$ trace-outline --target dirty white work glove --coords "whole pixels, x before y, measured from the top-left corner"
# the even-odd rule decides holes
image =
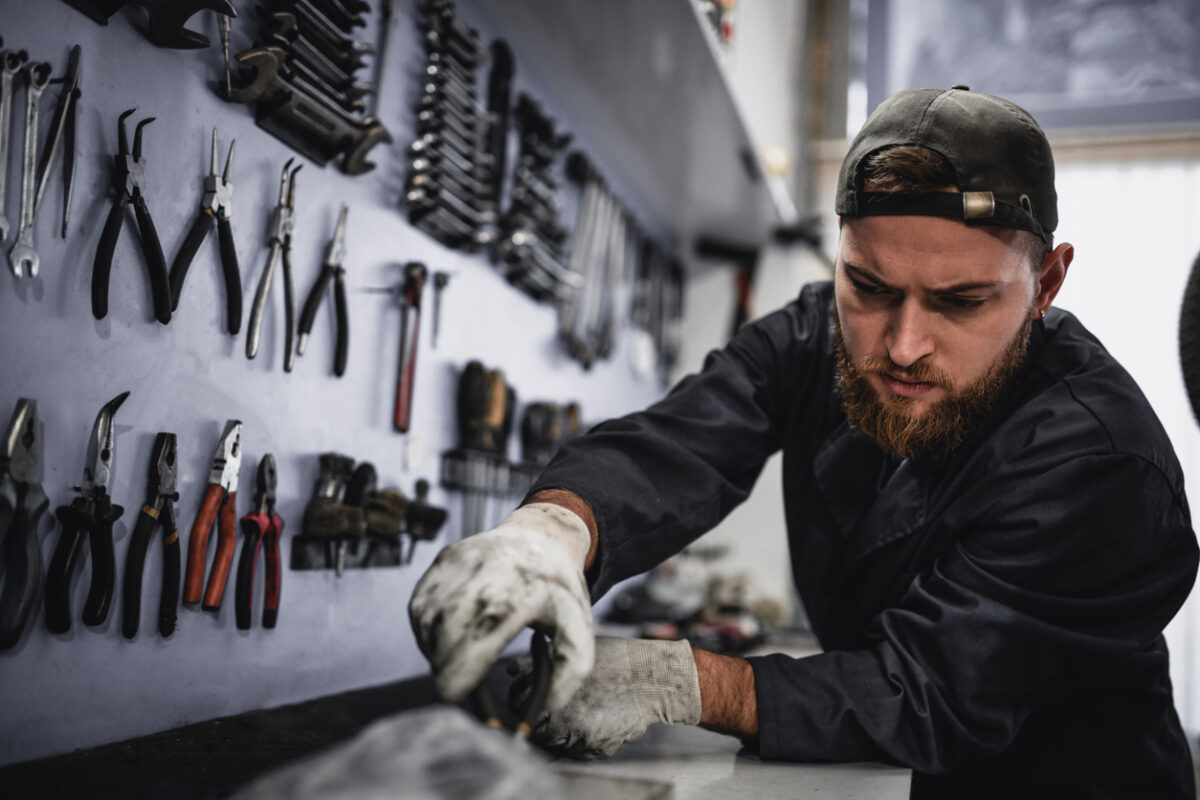
[[[533,503],[517,509],[495,529],[466,538],[443,549],[417,585],[409,606],[410,619],[419,647],[431,663],[439,694],[456,703],[478,685],[505,645],[528,625],[549,635],[554,664],[546,708],[560,708],[574,694],[592,667],[594,638],[590,598],[584,574],[586,556],[590,546],[590,533],[580,516],[552,503]]]
[[[595,643],[595,666],[579,690],[565,706],[547,715],[534,729],[533,740],[555,754],[584,759],[613,755],[623,744],[640,738],[653,723],[698,725],[701,717],[701,697],[697,669],[691,646],[685,641],[655,641],[597,636]],[[529,660],[523,657],[512,671],[526,674],[514,682],[515,700],[520,705],[528,691]]]

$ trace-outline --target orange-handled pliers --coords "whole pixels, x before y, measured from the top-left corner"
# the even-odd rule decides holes
[[[183,603],[194,604],[201,601],[203,591],[203,610],[216,611],[220,608],[236,545],[236,496],[241,458],[241,437],[242,423],[237,420],[229,420],[216,450],[207,489],[191,531],[188,547],[188,555],[183,594]],[[215,520],[217,522],[218,543],[206,590],[204,584],[208,541]]]
[[[251,627],[254,581],[259,550],[265,547],[265,591],[263,609],[263,628],[274,628],[277,621],[281,587],[281,563],[279,541],[284,522],[275,511],[275,493],[277,481],[275,462],[272,454],[264,454],[258,466],[254,509],[240,520],[244,536],[242,551],[239,562],[235,598],[236,624],[239,629],[246,630]]]

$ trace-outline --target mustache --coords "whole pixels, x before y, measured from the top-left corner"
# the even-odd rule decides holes
[[[907,367],[902,367],[887,356],[867,355],[860,358],[854,365],[857,372],[863,375],[876,374],[886,374],[908,382],[932,384],[948,390],[953,390],[953,383],[947,373],[927,363],[919,361]]]

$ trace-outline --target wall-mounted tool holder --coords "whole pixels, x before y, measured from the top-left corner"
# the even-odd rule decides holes
[[[352,4],[358,11],[347,10],[347,4],[317,3],[306,0],[272,0],[260,8],[257,46],[237,54],[236,61],[247,69],[231,84],[219,83],[216,91],[231,102],[255,103],[255,117],[258,125],[321,166],[338,157],[341,170],[349,174],[362,174],[375,168],[365,157],[376,144],[392,142],[391,135],[375,117],[367,114],[365,97],[377,91],[375,85],[358,80],[357,74],[374,53],[374,45],[355,40],[354,30],[367,24],[360,7],[370,8],[366,3]]]
[[[143,6],[148,14],[148,25],[142,31],[151,42],[160,47],[174,49],[194,49],[208,47],[210,43],[207,37],[184,27],[185,23],[195,14],[203,10],[211,10],[227,17],[237,16],[230,0],[66,0],[67,3],[101,25],[107,25],[110,18],[124,7],[131,5]]]
[[[377,490],[377,477],[374,466],[366,461],[355,466],[352,458],[334,452],[320,455],[320,473],[312,496],[305,508],[301,533],[293,537],[291,563],[292,570],[334,569],[340,577],[346,569],[401,566],[410,562],[417,541],[428,541],[436,537],[446,519],[447,511],[427,503],[429,483],[422,479],[415,483],[416,498],[411,500],[395,486]],[[409,537],[408,547],[404,548],[403,537]]]

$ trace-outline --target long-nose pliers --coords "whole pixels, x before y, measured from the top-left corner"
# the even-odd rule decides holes
[[[193,604],[203,601],[203,610],[218,611],[222,601],[236,545],[236,497],[241,459],[241,439],[242,423],[237,420],[228,420],[214,456],[207,489],[190,533],[187,562],[182,599],[184,603]],[[204,583],[208,541],[215,520],[217,522],[218,542],[207,587]]]
[[[123,635],[133,640],[139,628],[141,605],[142,581],[145,561],[150,543],[157,528],[161,525],[163,532],[163,575],[159,611],[159,632],[164,637],[171,635],[175,629],[180,589],[180,547],[174,504],[179,496],[176,490],[177,476],[177,439],[174,433],[159,432],[156,437],[150,463],[147,496],[138,517],[127,554],[123,586]]]
[[[35,602],[42,578],[41,550],[37,538],[38,521],[48,505],[48,499],[38,478],[43,448],[42,434],[35,400],[22,398],[18,402],[7,431],[0,454],[0,534],[4,536],[2,545],[6,566],[3,589],[0,595],[0,650],[12,648],[20,638]]]
[[[143,253],[148,271],[153,298],[155,317],[161,324],[169,324],[171,316],[171,303],[169,283],[162,247],[146,203],[144,192],[145,160],[142,156],[142,129],[156,118],[150,117],[139,122],[136,127],[132,152],[129,147],[124,121],[137,109],[130,109],[120,115],[118,123],[119,151],[115,158],[114,185],[116,196],[105,223],[95,257],[92,284],[92,310],[96,319],[103,319],[108,313],[108,288],[113,256],[127,206],[134,205]]]
[[[127,390],[109,401],[98,413],[89,439],[82,483],[76,489],[79,494],[70,504],[56,508],[56,515],[63,528],[48,570],[45,591],[45,613],[47,628],[54,633],[66,633],[71,627],[70,594],[71,577],[81,550],[84,535],[88,535],[92,564],[92,580],[82,616],[84,624],[92,626],[103,624],[108,615],[115,584],[115,558],[112,531],[113,524],[124,513],[124,508],[113,503],[109,493],[115,449],[114,414],[129,395]]]
[[[227,312],[226,319],[228,333],[235,335],[240,331],[242,312],[241,280],[237,254],[230,222],[230,215],[233,185],[229,177],[237,139],[231,140],[223,174],[218,174],[219,158],[217,128],[212,133],[210,174],[205,177],[204,190],[199,213],[172,264],[169,278],[172,311],[177,310],[182,288],[186,275],[199,247],[213,227],[213,222],[217,223],[220,252],[226,292]]]
[[[303,355],[320,304],[332,281],[334,288],[336,331],[334,370],[336,376],[341,377],[345,372],[348,349],[348,319],[345,287],[343,278],[345,251],[344,241],[348,208],[342,205],[333,236],[329,244],[321,272],[305,301],[300,318],[297,346],[297,355]]]
[[[249,321],[246,348],[246,358],[253,359],[257,354],[265,305],[272,281],[276,261],[282,256],[282,261],[285,301],[284,370],[290,372],[293,366],[295,353],[294,346],[294,297],[290,256],[292,234],[294,229],[294,211],[295,175],[302,167],[301,164],[290,170],[293,159],[289,159],[282,171],[278,203],[274,211],[271,233],[268,242],[271,248],[268,260],[257,287]]]
[[[262,624],[264,628],[274,628],[277,622],[281,588],[281,560],[279,543],[284,523],[275,510],[277,477],[274,455],[264,454],[258,466],[254,509],[240,520],[244,536],[242,552],[239,560],[235,599],[236,623],[239,629],[246,630],[251,627],[254,581],[259,551],[265,548],[265,587]]]

